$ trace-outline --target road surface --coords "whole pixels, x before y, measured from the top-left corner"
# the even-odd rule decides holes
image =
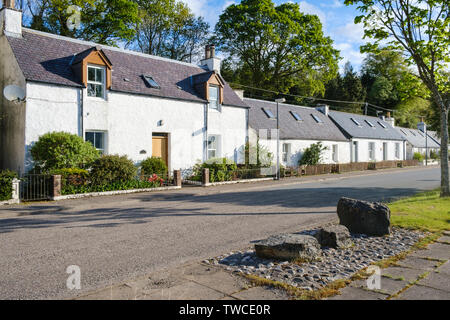
[[[0,299],[33,299],[68,298],[130,279],[167,267],[173,267],[192,260],[199,260],[249,246],[250,241],[261,239],[275,233],[298,231],[307,226],[336,219],[336,205],[340,197],[345,196],[368,200],[383,201],[438,187],[440,182],[439,168],[433,167],[344,174],[249,184],[231,185],[207,188],[190,187],[175,191],[92,198],[0,207]],[[67,275],[66,268],[71,265],[79,266],[81,271],[81,290],[68,290],[66,286]]]

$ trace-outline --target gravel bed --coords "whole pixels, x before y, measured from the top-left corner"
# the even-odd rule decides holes
[[[356,272],[378,261],[398,254],[408,249],[426,235],[426,233],[396,228],[392,228],[391,235],[382,237],[371,237],[361,234],[350,234],[355,245],[347,249],[322,248],[322,258],[316,261],[298,264],[288,261],[277,261],[258,258],[254,250],[236,251],[211,259],[202,262],[222,266],[227,270],[231,272],[249,274],[276,281],[283,282],[296,287],[307,290],[316,290],[338,279],[348,279]],[[319,229],[301,231],[297,234],[314,235]]]

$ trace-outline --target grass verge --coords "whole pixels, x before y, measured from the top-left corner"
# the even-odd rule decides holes
[[[440,191],[438,190],[431,191],[422,193],[403,199],[398,200],[388,204],[391,211],[391,224],[402,228],[419,230],[433,232],[440,232],[450,230],[450,198],[440,198]]]

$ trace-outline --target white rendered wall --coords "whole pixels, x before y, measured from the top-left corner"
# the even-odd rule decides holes
[[[323,146],[327,148],[322,154],[322,159],[321,163],[325,164],[344,163],[350,163],[350,142],[334,141],[304,140],[280,140],[280,163],[285,166],[297,166],[299,161],[303,155],[305,149],[316,143],[321,142]],[[260,139],[259,141],[260,145],[264,146],[272,153],[274,157],[273,161],[276,162],[277,144],[275,131],[272,135],[272,139]],[[288,162],[283,161],[283,144],[290,144],[290,150],[288,154]],[[338,145],[338,158],[336,162],[332,159],[332,145]],[[250,130],[250,141],[256,142],[255,130]]]
[[[220,111],[209,108],[208,111],[208,135],[220,135],[220,150],[219,155],[233,161],[240,163],[245,163],[245,147],[247,131],[247,109],[227,106],[221,106]]]
[[[29,151],[31,147],[39,138],[42,135],[49,132],[60,131],[68,132],[74,134],[80,134],[79,128],[80,111],[79,107],[80,95],[80,89],[53,85],[27,82],[27,95],[25,125],[25,166],[26,170],[32,169],[33,165]]]
[[[54,131],[63,131],[84,136],[85,131],[101,131],[106,132],[106,141],[105,150],[107,154],[126,155],[136,163],[152,155],[152,133],[167,133],[169,138],[169,170],[181,169],[186,175],[194,164],[205,160],[204,143],[206,138],[205,121],[205,105],[200,103],[121,93],[109,91],[105,100],[97,98],[87,97],[86,90],[74,88],[35,83],[27,83],[28,98],[27,102],[25,142],[27,150],[43,134]],[[243,148],[246,138],[246,108],[222,107],[222,112],[209,117],[210,134],[221,135],[223,156],[234,159],[237,151]],[[27,152],[26,161],[28,170],[32,167],[31,156]],[[81,103],[83,99],[83,126],[81,120]],[[145,150],[147,154],[140,154]]]
[[[379,140],[375,139],[371,140],[367,139],[352,139],[358,142],[358,162],[366,162],[377,161],[375,162],[383,161],[383,143],[386,142],[388,150],[387,155],[388,156],[386,160],[403,160],[403,141],[383,140]],[[369,142],[375,142],[375,159],[369,159]],[[395,155],[395,144],[398,143],[400,150],[398,159]]]

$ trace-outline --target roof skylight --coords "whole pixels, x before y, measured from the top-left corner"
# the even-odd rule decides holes
[[[370,127],[374,128],[375,127],[369,120],[365,120],[365,121]]]
[[[361,126],[361,125],[355,118],[351,118],[351,119],[357,126]]]
[[[272,119],[276,118],[275,117],[271,110],[270,110],[266,108],[262,108],[262,109],[268,118]]]
[[[150,76],[146,75],[143,75],[144,80],[147,86],[152,87],[150,88],[160,89],[160,87],[158,83]]]
[[[378,121],[378,124],[385,129],[387,128],[386,125],[385,126],[382,122]]]
[[[311,115],[316,122],[319,123],[323,123],[323,122],[320,118],[313,114],[311,114]]]
[[[295,112],[291,111],[292,116],[297,120],[295,121],[301,121],[303,120],[297,112]]]

